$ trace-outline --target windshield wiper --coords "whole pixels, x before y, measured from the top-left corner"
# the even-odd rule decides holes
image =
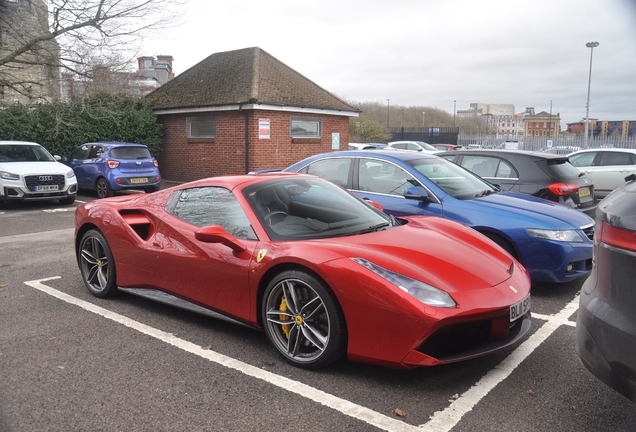
[[[475,197],[480,198],[478,197],[483,197],[497,192],[494,190],[484,190],[475,195]]]
[[[345,234],[347,236],[357,235],[369,233],[378,231],[391,225],[391,223],[389,222],[384,222],[382,223],[376,224],[360,230]]]

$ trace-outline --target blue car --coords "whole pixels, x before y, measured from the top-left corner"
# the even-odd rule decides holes
[[[293,165],[283,171],[308,173],[324,178],[352,191],[361,197],[379,203],[387,213],[397,217],[405,215],[428,215],[444,217],[463,223],[482,233],[513,255],[529,272],[533,282],[567,282],[590,274],[592,267],[594,220],[582,212],[540,198],[513,192],[504,192],[466,169],[435,155],[418,152],[367,150],[363,151],[341,151],[315,155]]]
[[[96,142],[83,144],[72,151],[62,162],[73,168],[78,183],[79,189],[94,190],[99,198],[112,196],[114,192],[132,189],[144,191],[148,193],[159,190],[161,185],[161,177],[157,160],[151,155],[147,146],[140,144],[116,142]]]

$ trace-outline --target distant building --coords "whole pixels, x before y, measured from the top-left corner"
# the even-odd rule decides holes
[[[589,119],[588,130],[588,134],[593,137],[615,137],[626,138],[636,136],[636,121],[622,120],[611,121],[607,120]],[[585,119],[583,119],[579,122],[571,123],[567,123],[567,131],[573,134],[583,136],[585,129]]]
[[[172,66],[173,57],[169,55],[159,55],[156,59],[151,56],[138,57],[138,70],[134,72],[114,71],[107,67],[97,67],[94,71],[92,80],[81,79],[69,74],[64,74],[62,82],[62,99],[67,101],[79,97],[84,97],[98,92],[121,93],[142,97],[150,93],[175,77]]]
[[[513,116],[515,113],[515,108],[513,104],[497,104],[471,103],[470,108],[475,110],[479,114],[483,115],[488,114],[495,116]]]
[[[527,108],[526,111],[531,110],[532,114],[528,114],[523,118],[524,126],[524,135],[534,137],[555,137],[559,135],[560,129],[560,113],[552,114],[543,111],[537,114],[534,113],[534,108]]]
[[[60,75],[59,62],[59,46],[55,40],[40,42],[35,49],[26,52],[18,57],[19,62],[13,62],[0,67],[0,104],[12,104],[16,102],[22,103],[27,105],[43,101],[51,101],[56,100],[60,97],[59,80]],[[48,8],[45,0],[31,0],[27,1],[9,0],[0,0],[0,57],[5,55],[14,50],[23,46],[25,42],[49,32],[48,19]]]
[[[524,119],[525,113],[519,113],[521,114],[505,115],[495,115],[489,114],[481,116],[483,117],[491,130],[494,130],[497,136],[507,138],[512,138],[524,136]]]

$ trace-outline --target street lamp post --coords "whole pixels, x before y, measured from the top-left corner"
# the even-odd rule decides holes
[[[599,46],[599,42],[588,42],[585,47],[591,48],[590,55],[590,64],[589,71],[588,86],[586,108],[586,114],[584,131],[585,135],[585,148],[589,148],[589,107],[590,93],[591,81],[592,65],[593,51],[594,47]]]
[[[390,110],[390,99],[387,99],[387,129],[389,129]]]
[[[425,128],[425,112],[422,112],[423,116],[423,128]]]

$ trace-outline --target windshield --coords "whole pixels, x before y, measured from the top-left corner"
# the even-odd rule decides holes
[[[429,151],[437,151],[438,149],[431,145],[425,142],[420,141],[416,141],[420,146]]]
[[[430,158],[406,161],[411,166],[448,194],[458,199],[465,200],[483,196],[498,192],[498,188],[469,171],[445,159],[436,157]]]
[[[55,160],[46,149],[41,146],[37,145],[13,144],[8,145],[0,145],[0,162],[54,162]]]
[[[243,194],[269,236],[273,240],[302,240],[353,235],[385,229],[393,225],[391,218],[333,183],[317,178],[284,178],[259,183],[243,190]]]

